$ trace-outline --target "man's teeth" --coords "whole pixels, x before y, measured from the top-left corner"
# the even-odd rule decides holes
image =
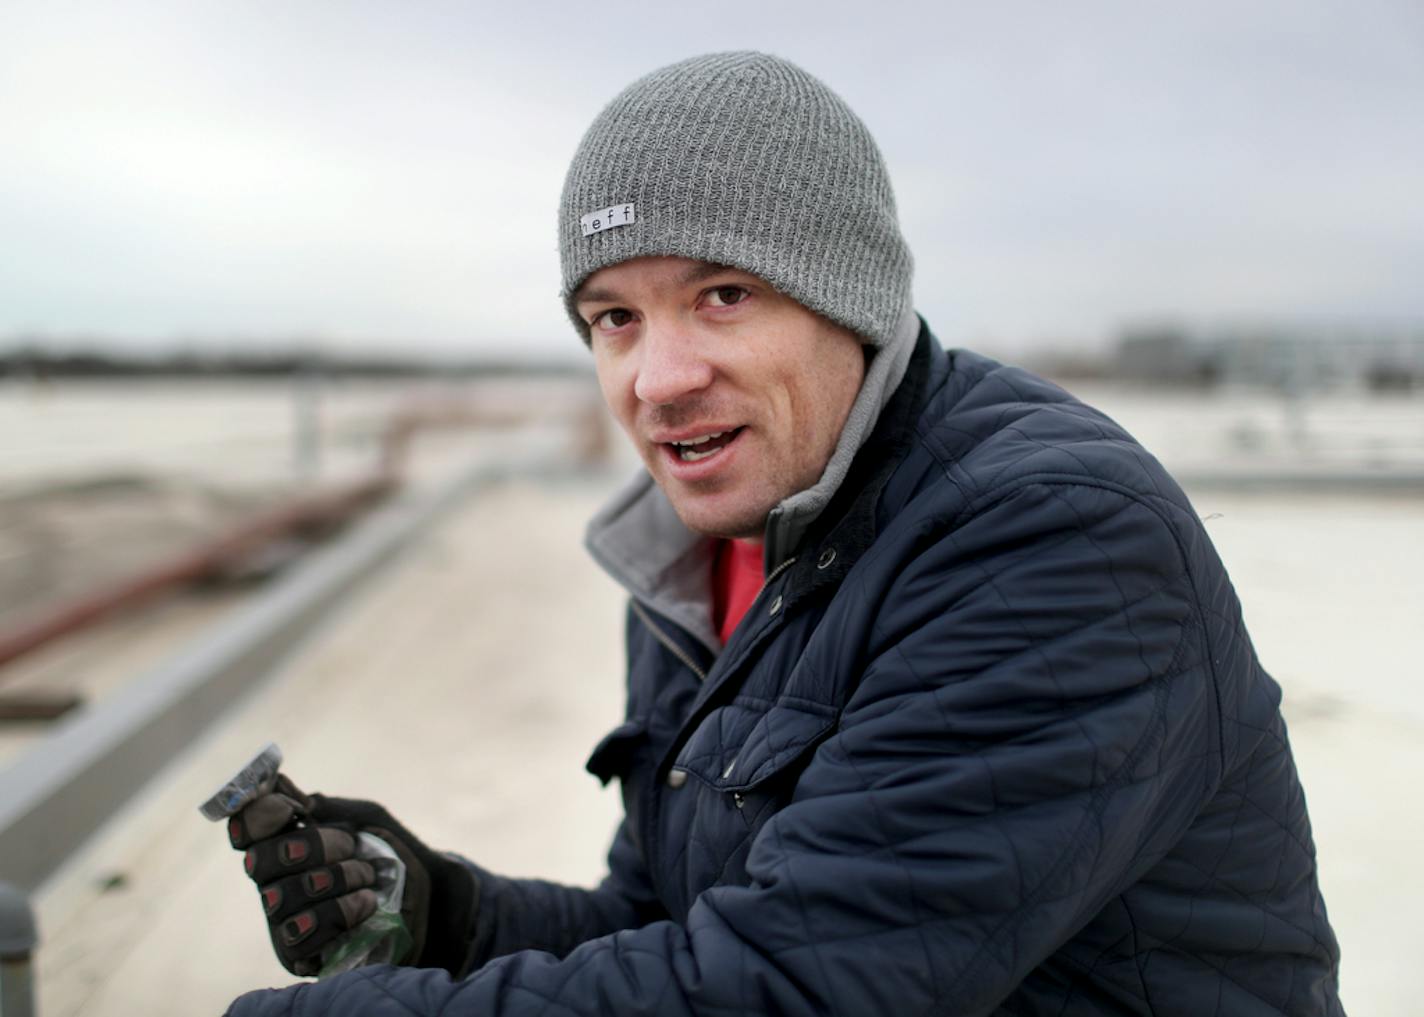
[[[689,439],[671,442],[678,446],[694,446],[716,438],[728,432],[723,431],[708,434]]]
[[[670,443],[676,448],[679,459],[684,462],[694,462],[717,454],[726,444],[704,451],[695,451],[696,447],[722,437],[731,432],[725,431],[706,434],[689,439],[674,441]]]

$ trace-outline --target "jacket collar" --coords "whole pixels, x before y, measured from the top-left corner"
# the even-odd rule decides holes
[[[801,540],[796,563],[789,570],[786,586],[787,594],[798,598],[814,589],[839,582],[877,537],[877,509],[883,488],[908,451],[915,434],[915,425],[926,400],[937,342],[923,321],[903,379],[880,416],[876,427],[860,451],[828,505]]]
[[[822,515],[842,486],[858,454],[872,434],[882,413],[900,386],[923,324],[912,308],[907,307],[895,333],[869,362],[864,379],[829,460],[816,484],[787,498],[769,513],[764,536],[764,570],[769,576],[796,552],[808,530]]]

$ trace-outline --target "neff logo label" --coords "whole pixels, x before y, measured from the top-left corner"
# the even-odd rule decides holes
[[[628,225],[636,222],[635,207],[630,203],[603,208],[582,216],[581,223],[583,236],[587,237],[607,229]]]

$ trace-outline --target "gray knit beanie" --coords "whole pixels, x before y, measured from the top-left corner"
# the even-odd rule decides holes
[[[732,267],[754,274],[806,307],[847,328],[876,348],[888,344],[911,310],[912,259],[899,230],[891,187],[880,153],[865,126],[839,97],[812,75],[779,58],[753,51],[704,55],[660,69],[629,86],[602,111],[586,133],[568,170],[560,205],[561,294],[569,314],[587,342],[590,332],[573,307],[575,290],[598,269],[642,256],[675,255]]]

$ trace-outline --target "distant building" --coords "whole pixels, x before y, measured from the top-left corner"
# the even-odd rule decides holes
[[[1235,384],[1270,387],[1290,391],[1348,388],[1379,390],[1406,390],[1424,386],[1424,327],[1412,329],[1358,326],[1296,326],[1291,325],[1201,329],[1173,326],[1137,327],[1124,332],[1117,345],[1116,365],[1120,376],[1139,382],[1186,385]]]
[[[1182,385],[1210,384],[1216,380],[1219,367],[1206,344],[1182,329],[1171,326],[1133,329],[1123,334],[1117,343],[1116,366],[1119,376],[1136,382]]]

